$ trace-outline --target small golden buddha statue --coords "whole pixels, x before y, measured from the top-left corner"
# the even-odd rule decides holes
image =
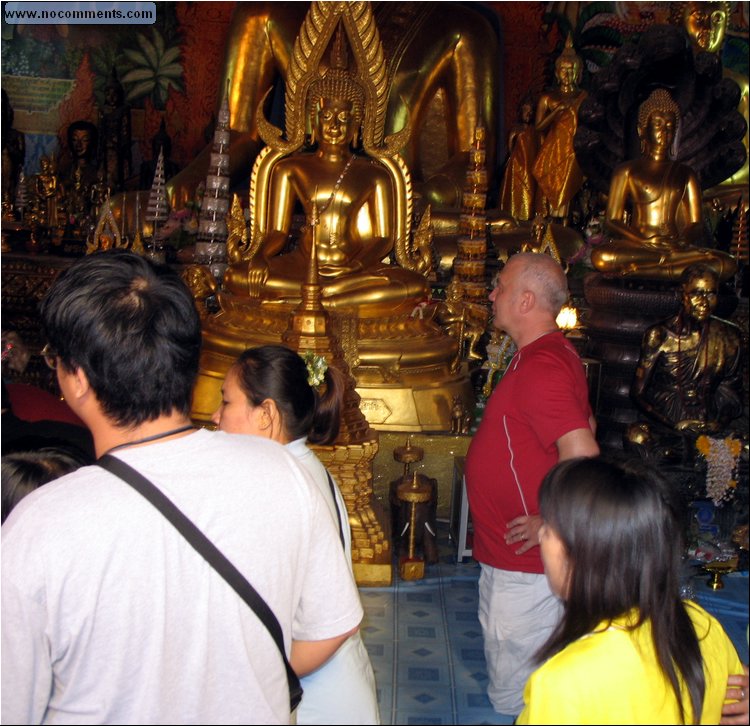
[[[555,72],[558,88],[544,93],[538,100],[535,121],[536,131],[542,134],[542,141],[533,168],[533,175],[538,184],[536,211],[555,218],[565,218],[572,199],[582,186],[584,178],[575,156],[573,141],[577,128],[578,109],[588,94],[579,87],[582,71],[582,61],[573,48],[572,39],[569,35],[564,50],[555,62]]]
[[[532,168],[538,152],[539,135],[533,123],[534,106],[530,99],[523,99],[519,111],[519,121],[511,130],[508,141],[509,156],[503,178],[500,196],[499,208],[510,214],[517,220],[530,220],[533,216],[536,182],[532,174]]]
[[[592,253],[592,264],[601,272],[655,279],[678,279],[688,266],[698,263],[706,263],[724,280],[736,272],[736,262],[731,255],[700,245],[703,240],[702,203],[701,190],[697,175],[691,168],[672,159],[671,152],[680,121],[679,107],[665,89],[656,89],[640,107],[638,115],[638,134],[641,141],[642,157],[625,162],[616,168],[611,181],[606,216],[606,223],[614,239],[597,247]]]
[[[38,219],[44,226],[55,227],[58,223],[58,202],[61,196],[61,188],[50,158],[45,155],[40,158],[40,170],[34,179],[34,188]]]
[[[650,327],[644,335],[640,359],[631,393],[640,409],[659,425],[675,432],[697,435],[723,432],[732,420],[741,414],[743,393],[740,331],[737,326],[712,315],[717,303],[718,275],[707,265],[696,265],[685,270],[681,290],[682,302],[680,311],[671,319]]]
[[[258,250],[252,259],[231,266],[224,276],[224,287],[235,294],[252,298],[298,302],[309,265],[314,239],[323,303],[326,308],[356,307],[360,316],[397,315],[410,312],[415,306],[429,298],[429,287],[424,275],[381,261],[393,251],[396,237],[396,195],[390,171],[376,159],[355,153],[351,147],[359,133],[364,112],[365,93],[361,84],[347,68],[343,34],[339,31],[332,53],[332,63],[322,77],[311,83],[306,107],[311,118],[316,151],[293,153],[277,161],[270,173],[265,207],[257,212],[266,218],[259,220],[260,237]],[[306,222],[293,251],[281,255],[292,233],[292,217],[297,203],[305,210]]]

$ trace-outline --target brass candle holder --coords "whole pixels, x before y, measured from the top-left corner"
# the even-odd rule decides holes
[[[735,556],[725,560],[715,560],[703,566],[710,575],[707,583],[710,588],[716,591],[724,588],[722,576],[731,572],[736,571],[739,557]]]

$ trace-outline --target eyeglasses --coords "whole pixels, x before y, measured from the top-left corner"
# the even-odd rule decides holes
[[[41,353],[46,365],[52,370],[56,370],[57,366],[57,361],[58,355],[50,345],[46,344],[42,350]]]

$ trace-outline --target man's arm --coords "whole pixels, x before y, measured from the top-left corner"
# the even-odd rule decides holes
[[[297,675],[301,677],[317,669],[330,659],[344,642],[358,631],[359,625],[345,634],[324,640],[310,641],[292,640],[290,663]]]
[[[0,721],[4,724],[22,724],[41,723],[46,711],[53,685],[53,674],[50,659],[51,645],[45,635],[47,617],[44,608],[36,602],[24,597],[5,572],[6,566],[11,567],[6,561],[4,550],[2,594],[2,641],[1,645],[2,661],[2,705]]]
[[[591,428],[581,428],[569,432],[560,437],[556,442],[560,461],[573,458],[582,457],[590,457],[597,456],[600,452],[599,448]]]
[[[556,442],[560,461],[578,457],[591,457],[599,455],[599,449],[591,427],[570,431],[559,438]],[[523,515],[508,522],[505,540],[507,544],[519,542],[521,545],[515,554],[522,554],[539,544],[539,530],[543,521],[539,515]]]

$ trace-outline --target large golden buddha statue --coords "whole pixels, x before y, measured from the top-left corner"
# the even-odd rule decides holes
[[[429,235],[412,233],[413,199],[409,170],[398,153],[410,128],[391,136],[384,135],[387,88],[383,52],[369,3],[312,3],[294,46],[294,63],[287,78],[284,134],[264,118],[261,100],[257,115],[260,136],[268,143],[255,160],[250,185],[250,224],[246,228],[237,203],[227,246],[229,265],[218,300],[221,312],[204,320],[204,349],[192,415],[207,418],[219,400],[221,379],[232,361],[245,347],[280,341],[286,330],[292,313],[302,301],[302,286],[314,286],[343,347],[369,422],[382,430],[450,430],[450,408],[456,394],[470,407],[473,397],[465,365],[456,365],[460,343],[433,320],[439,306],[429,303],[429,287],[425,275],[430,267]],[[346,60],[346,47],[352,52],[354,64]]]
[[[365,104],[365,91],[354,75],[347,70],[343,32],[338,32],[329,68],[311,85],[306,106],[312,117],[312,137],[317,146],[315,151],[292,154],[272,163],[273,157],[268,157],[259,165],[255,186],[268,188],[267,194],[259,195],[255,211],[257,252],[228,270],[223,284],[232,293],[267,300],[300,301],[300,286],[309,268],[314,236],[318,273],[322,279],[322,300],[327,308],[355,306],[360,316],[409,314],[419,303],[429,299],[429,287],[423,274],[382,262],[393,251],[397,236],[403,244],[406,227],[397,220],[398,178],[394,184],[393,172],[376,159],[384,152],[374,151],[374,155],[359,155],[352,149],[361,129]],[[293,251],[282,254],[292,233],[293,213],[298,204],[304,210],[306,221]]]
[[[696,174],[691,168],[672,159],[671,152],[680,120],[679,108],[666,90],[657,88],[639,108],[637,129],[641,143],[642,157],[617,166],[611,181],[606,216],[607,226],[615,239],[598,247],[592,252],[592,264],[601,272],[655,279],[678,279],[688,266],[702,262],[715,270],[723,281],[736,272],[736,261],[728,254],[703,246],[702,200],[700,185]]]
[[[466,3],[371,2],[384,52],[383,72],[387,75],[383,125],[387,136],[409,124],[413,133],[402,140],[398,149],[411,171],[414,183],[433,208],[460,208],[461,191],[475,128],[481,123],[488,129],[486,150],[489,169],[494,167],[501,62],[498,35],[486,13]],[[263,145],[256,122],[258,103],[272,85],[279,93],[294,70],[293,44],[311,4],[303,2],[275,3],[237,2],[228,35],[220,89],[228,82],[232,133],[229,170],[232,186],[242,181]],[[196,186],[205,179],[211,150],[207,147],[193,163],[168,183],[172,206],[179,207],[192,200]]]

